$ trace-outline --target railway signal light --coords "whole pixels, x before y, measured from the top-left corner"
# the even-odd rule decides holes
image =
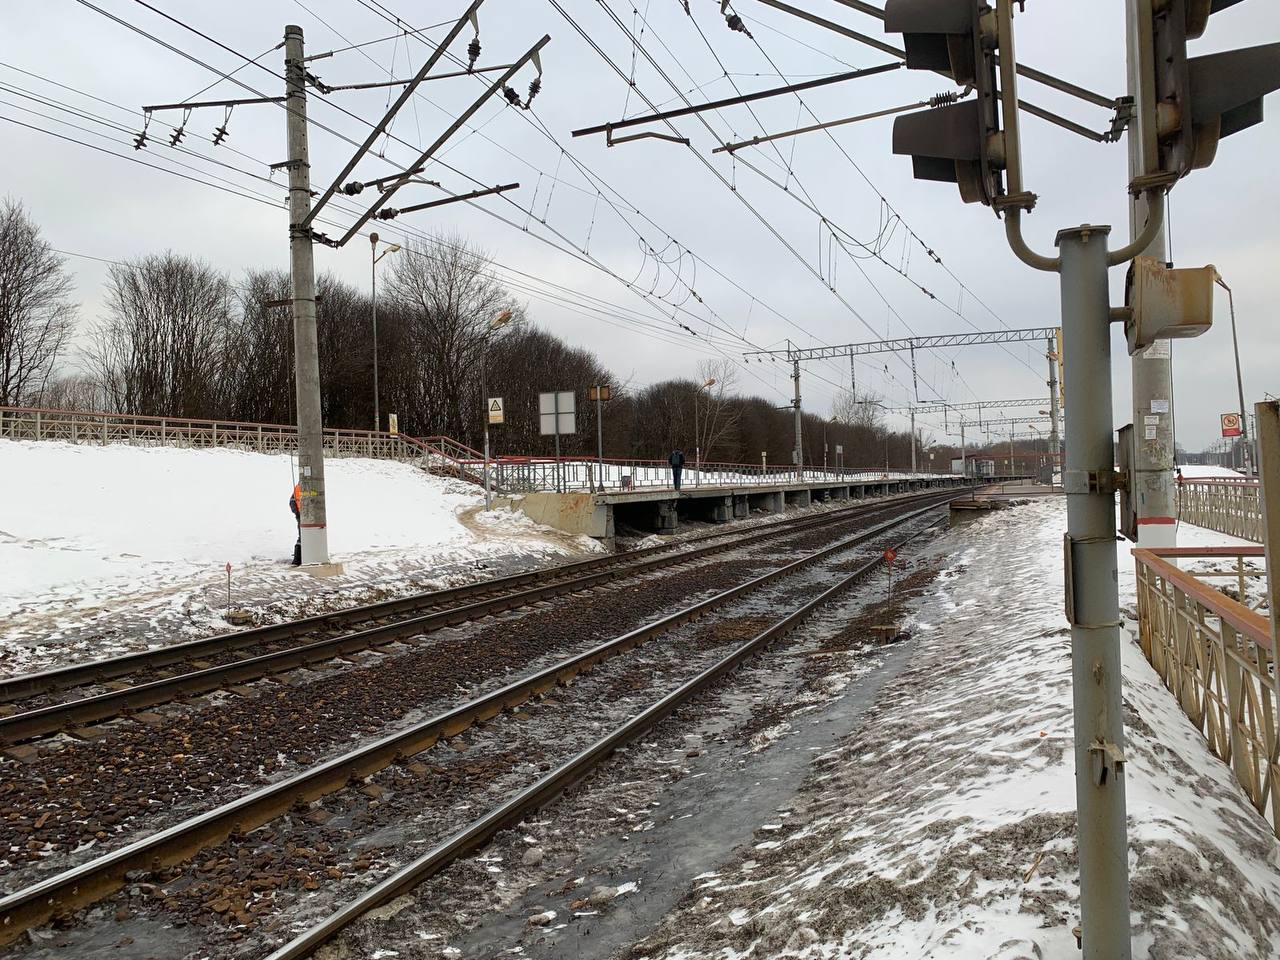
[[[1000,125],[995,54],[998,47],[998,32],[995,11],[982,0],[888,0],[885,9],[885,32],[903,33],[907,69],[933,70],[953,78],[957,84],[974,88],[975,99],[946,104],[896,118],[893,131],[893,153],[912,156],[914,178],[958,183],[963,201],[990,204],[1003,193],[1004,148]]]
[[[1280,88],[1280,42],[1191,58],[1187,57],[1187,41],[1203,35],[1211,15],[1236,4],[1241,0],[1159,0],[1154,4],[1151,36],[1155,102],[1154,128],[1157,134],[1160,171],[1180,177],[1212,164],[1220,139],[1262,122],[1264,95]]]

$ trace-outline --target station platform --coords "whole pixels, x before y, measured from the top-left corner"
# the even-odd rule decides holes
[[[679,492],[670,487],[650,487],[627,491],[534,492],[495,497],[494,506],[522,513],[535,521],[572,535],[588,536],[608,542],[612,540],[618,525],[634,530],[671,535],[679,528],[681,520],[722,523],[745,518],[754,513],[781,513],[823,502],[860,500],[934,488],[990,485],[994,483],[1020,481],[1026,478],[934,476],[911,478],[824,479],[770,484],[682,486]]]

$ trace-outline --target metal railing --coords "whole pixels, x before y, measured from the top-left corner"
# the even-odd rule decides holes
[[[1231,767],[1251,802],[1280,838],[1280,777],[1277,730],[1278,679],[1270,622],[1249,603],[1249,581],[1267,577],[1262,547],[1133,549],[1136,567],[1139,640],[1144,654],[1193,724],[1205,736],[1212,752]],[[1233,580],[1238,600],[1211,585],[1212,580]],[[1180,569],[1180,561],[1199,561],[1196,569]]]
[[[1182,521],[1232,536],[1261,543],[1263,539],[1262,529],[1261,490],[1258,480],[1226,478],[1183,479],[1178,485],[1178,517]]]
[[[84,444],[121,444],[199,448],[230,447],[264,453],[295,453],[297,444],[297,428],[292,425],[114,414],[100,411],[71,411],[34,408],[0,407],[0,438],[15,440],[61,441]],[[325,455],[331,457],[362,457],[403,460],[419,460],[426,452],[424,445],[402,435],[359,430],[325,429],[324,434]]]
[[[121,444],[199,448],[229,447],[267,454],[296,453],[298,431],[294,425],[146,416],[95,411],[71,411],[40,408],[0,407],[0,439],[54,441],[84,444]],[[672,488],[672,471],[664,460],[563,458],[506,456],[491,459],[491,483],[495,490],[512,493],[551,490],[603,492]],[[450,438],[435,436],[419,439],[400,434],[361,430],[325,429],[324,456],[390,459],[419,463],[429,471],[479,484],[483,475],[483,454]],[[953,474],[858,468],[806,467],[801,474],[794,466],[705,462],[698,467],[686,462],[682,486],[689,490],[706,487],[893,481]]]
[[[665,460],[606,458],[602,461],[595,459],[560,459],[533,457],[499,457],[492,462],[495,488],[516,492],[551,490],[616,493],[638,490],[672,489],[673,485],[672,469]],[[764,485],[807,485],[827,483],[891,481],[952,475],[848,468],[806,468],[799,473],[794,466],[705,462],[698,467],[686,462],[682,472],[682,489],[690,493],[699,489]]]

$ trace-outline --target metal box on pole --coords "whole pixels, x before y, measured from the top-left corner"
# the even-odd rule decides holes
[[[1126,301],[1129,312],[1125,319],[1125,331],[1130,355],[1145,349],[1159,339],[1195,337],[1205,333],[1212,326],[1213,294],[1216,272],[1212,265],[1198,268],[1168,268],[1152,257],[1140,256],[1133,260],[1126,282]]]

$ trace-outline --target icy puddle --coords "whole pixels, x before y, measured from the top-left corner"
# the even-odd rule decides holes
[[[796,815],[769,831],[767,840],[693,887],[693,896],[622,956],[689,960],[773,957],[984,958],[1063,960],[1079,956],[1071,929],[1079,922],[1071,742],[1069,636],[1062,615],[1061,537],[1065,527],[1065,501],[1056,498],[966,521],[941,541],[951,556],[926,598],[916,603],[910,661],[888,680],[854,732],[819,757],[791,803]],[[1126,633],[1124,647],[1132,922],[1135,958],[1274,958],[1280,926],[1280,852],[1268,824],[1249,805],[1224,765],[1210,754]],[[1122,547],[1121,568],[1132,562]]]

